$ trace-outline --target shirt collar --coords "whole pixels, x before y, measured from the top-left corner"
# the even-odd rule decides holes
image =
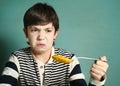
[[[52,50],[50,58],[47,64],[54,62],[53,61],[53,60],[52,56],[55,55],[54,48],[53,46],[52,49]]]
[[[52,50],[50,58],[47,64],[49,64],[53,62],[53,60],[52,56],[55,55],[54,48],[53,46],[52,49]],[[31,52],[33,56],[33,57],[36,61],[38,64],[39,62],[45,65],[44,63],[40,62],[41,61],[36,59],[34,54]]]

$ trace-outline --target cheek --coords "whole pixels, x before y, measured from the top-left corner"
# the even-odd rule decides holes
[[[53,41],[53,37],[48,37],[48,40],[52,42]]]
[[[48,40],[51,44],[54,40],[54,36],[52,35],[53,36],[48,36]]]
[[[28,39],[30,43],[31,44],[35,43],[36,39],[34,36],[28,36]]]
[[[56,36],[58,35],[54,34],[53,33],[52,40],[56,39]]]

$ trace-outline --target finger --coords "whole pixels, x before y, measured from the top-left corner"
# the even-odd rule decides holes
[[[92,78],[94,78],[96,80],[103,80],[102,76],[103,78],[105,76],[105,72],[103,70],[99,70],[93,67],[92,66],[90,73]]]
[[[96,80],[100,81],[102,77],[100,76],[102,75],[97,74],[92,71],[90,73],[92,78]]]
[[[105,56],[101,56],[99,59],[102,61],[107,62],[107,57]]]
[[[93,64],[92,67],[93,68],[102,72],[106,73],[107,69],[107,67],[106,66],[102,66],[97,64]]]
[[[100,60],[97,60],[95,64],[94,65],[93,63],[94,67],[99,68],[105,71],[106,72],[108,68],[108,66],[109,66],[107,62],[104,62]]]
[[[101,76],[101,78],[104,74],[105,76],[105,71],[103,70],[92,67],[91,70],[93,72],[96,74]]]

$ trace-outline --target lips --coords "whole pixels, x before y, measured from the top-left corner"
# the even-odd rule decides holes
[[[42,43],[38,43],[37,46],[40,47],[44,47],[46,45]]]

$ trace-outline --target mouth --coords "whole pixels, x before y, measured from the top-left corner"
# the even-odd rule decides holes
[[[40,47],[45,47],[45,44],[41,43],[38,43],[37,46]]]

